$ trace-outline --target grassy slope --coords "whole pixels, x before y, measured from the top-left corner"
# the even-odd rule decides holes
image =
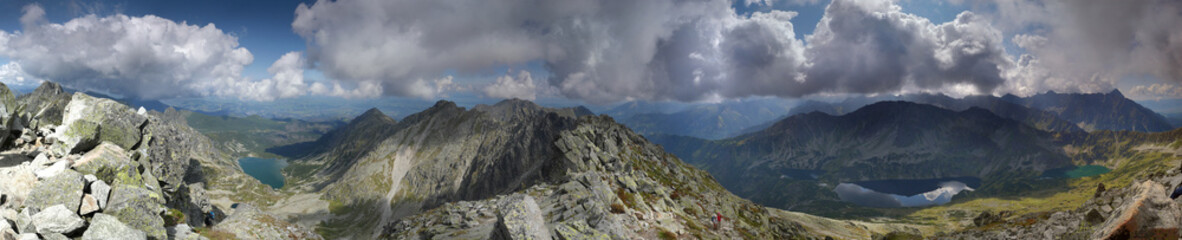
[[[1067,148],[1077,164],[1097,164],[1112,168],[1111,172],[1095,176],[1064,180],[1060,183],[1044,185],[1049,187],[1034,191],[1025,191],[1001,197],[972,197],[960,198],[949,204],[926,208],[907,213],[902,219],[912,221],[948,226],[953,229],[970,225],[973,218],[983,211],[1013,211],[1015,217],[1024,215],[1068,210],[1077,208],[1093,196],[1099,184],[1103,184],[1108,188],[1124,187],[1140,179],[1145,179],[1154,174],[1160,174],[1172,168],[1177,168],[1182,161],[1182,157],[1176,154],[1182,146],[1182,129],[1169,132],[1153,134],[1130,132],[1097,132],[1086,137],[1065,137],[1061,140],[1069,144]],[[1023,182],[996,182],[1001,189],[1013,185],[1039,185],[1022,179]]]

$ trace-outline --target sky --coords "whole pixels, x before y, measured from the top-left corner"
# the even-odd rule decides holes
[[[1027,96],[1044,92],[1107,92],[1117,88],[1133,99],[1182,99],[1182,24],[1182,2],[1173,0],[1079,1],[991,0],[559,0],[458,0],[412,1],[380,0],[170,1],[0,0],[0,81],[11,86],[34,86],[47,79],[71,88],[140,99],[213,98],[260,102],[315,96],[355,99],[390,97],[426,99],[471,98],[494,99],[510,98],[599,105],[639,100],[693,102],[711,102],[758,97],[805,98],[852,95],[940,93],[956,97],[982,94]]]

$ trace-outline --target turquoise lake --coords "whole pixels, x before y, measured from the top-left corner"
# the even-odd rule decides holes
[[[278,189],[284,186],[284,177],[280,171],[287,165],[286,161],[278,159],[269,159],[249,157],[245,157],[238,160],[238,163],[245,173],[257,179],[261,182],[270,186],[273,188]]]

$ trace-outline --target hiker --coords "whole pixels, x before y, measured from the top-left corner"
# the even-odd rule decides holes
[[[1181,194],[1182,196],[1182,186],[1180,186],[1176,188],[1170,196],[1171,199],[1177,199]]]
[[[714,226],[715,230],[719,230],[721,224],[722,218],[721,214],[716,212],[716,216],[713,218],[712,219],[714,223]]]

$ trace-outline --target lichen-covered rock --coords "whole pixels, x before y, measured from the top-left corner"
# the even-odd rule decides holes
[[[170,116],[176,114],[172,109],[161,115],[150,117],[144,129],[145,135],[144,144],[147,148],[141,147],[146,152],[145,156],[149,165],[148,168],[153,176],[157,177],[164,185],[162,187],[168,192],[174,192],[180,189],[182,185],[186,185],[185,178],[192,174],[201,174],[200,169],[192,169],[192,163],[198,154],[210,148],[207,141],[202,141],[204,136],[188,127],[182,120]]]
[[[137,114],[127,106],[109,99],[97,98],[81,93],[75,93],[65,109],[62,125],[58,129],[56,135],[62,143],[59,151],[67,150],[71,152],[86,151],[90,149],[84,147],[80,147],[78,139],[94,134],[91,130],[97,130],[97,142],[110,142],[124,149],[130,149],[139,143],[143,134],[141,130],[148,117]],[[87,122],[101,124],[97,129],[75,125],[79,123],[85,124]]]
[[[98,212],[91,220],[90,225],[83,234],[81,240],[88,240],[122,239],[131,240],[143,240],[147,238],[146,234],[139,230],[132,228],[121,222],[116,217]]]
[[[509,239],[513,240],[532,239],[552,239],[542,212],[532,196],[518,194],[503,199],[498,211],[498,221],[495,229],[490,237],[492,239]]]
[[[610,236],[588,226],[586,222],[582,221],[573,221],[564,223],[557,227],[554,231],[557,239],[566,240],[607,240],[612,238]]]
[[[103,213],[110,214],[131,227],[142,231],[149,237],[157,239],[163,239],[167,236],[164,227],[164,221],[160,214],[166,209],[163,205],[165,199],[157,193],[147,189],[141,185],[138,186],[134,185],[118,184],[113,187],[108,204]]]
[[[272,215],[263,212],[257,208],[247,204],[239,204],[233,214],[214,227],[214,231],[218,231],[230,233],[239,239],[322,239],[322,237],[303,228],[279,219]]]
[[[1163,186],[1153,181],[1146,181],[1135,185],[1131,192],[1135,194],[1121,204],[1115,211],[1119,211],[1113,217],[1104,222],[1092,236],[1093,239],[1179,239],[1179,229],[1182,225],[1182,208],[1171,199]]]
[[[85,185],[85,181],[82,174],[72,170],[65,170],[55,176],[41,181],[33,188],[25,202],[25,206],[29,206],[42,209],[55,205],[63,205],[72,212],[79,207]]]
[[[54,149],[60,155],[83,152],[92,148],[100,143],[99,134],[101,126],[97,123],[89,120],[76,120],[67,125],[59,126],[52,137],[58,140],[58,144],[54,145]]]
[[[60,205],[53,205],[33,215],[31,220],[36,232],[41,234],[64,233],[70,233],[85,227],[86,223],[83,219],[76,215],[74,210],[70,210],[66,206]]]
[[[115,144],[104,142],[95,147],[73,163],[73,168],[82,173],[95,175],[98,179],[106,181],[113,181],[111,174],[118,172],[129,172],[136,171],[135,163],[126,154],[124,149]]]

